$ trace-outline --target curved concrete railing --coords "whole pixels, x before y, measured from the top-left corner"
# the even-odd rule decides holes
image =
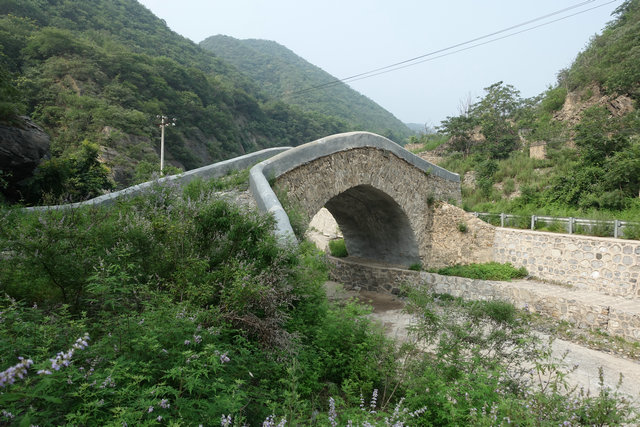
[[[87,205],[99,205],[112,203],[118,198],[125,196],[133,196],[147,191],[150,187],[156,183],[176,183],[180,185],[184,185],[196,178],[215,178],[223,176],[234,170],[240,170],[248,168],[256,163],[282,152],[291,149],[291,147],[278,147],[267,149],[219,162],[199,168],[187,171],[182,173],[161,178],[155,181],[151,181],[139,184],[116,192],[108,193],[86,201],[61,205],[28,207],[24,210],[42,210],[55,209],[74,208]]]
[[[318,158],[342,151],[364,147],[370,147],[388,151],[418,168],[426,172],[450,181],[460,182],[460,176],[430,163],[408,151],[397,144],[379,135],[367,132],[350,132],[330,136],[293,148],[259,163],[250,170],[250,189],[260,209],[273,214],[277,222],[277,232],[281,240],[288,241],[295,238],[289,219],[285,211],[270,185],[269,179],[274,179],[295,168]]]

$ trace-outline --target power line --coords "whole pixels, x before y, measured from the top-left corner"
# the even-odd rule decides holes
[[[342,83],[352,82],[376,76],[405,68],[447,56],[510,37],[560,21],[607,5],[615,2],[619,0],[612,0],[606,3],[587,9],[544,23],[480,43],[420,61],[416,62],[417,60],[433,56],[459,47],[522,27],[530,24],[592,3],[597,0],[588,0],[577,4],[500,30],[460,43],[440,49],[409,59],[362,73],[299,90],[284,95],[285,97],[299,95],[312,91]]]
[[[430,58],[402,66],[357,78],[348,78],[340,80],[340,82],[352,82],[398,70],[440,58],[448,56],[480,46],[488,44],[520,34],[548,25],[564,20],[589,11],[617,2],[618,0],[610,0],[612,1],[587,9],[544,23],[525,29],[503,36],[480,43]]]

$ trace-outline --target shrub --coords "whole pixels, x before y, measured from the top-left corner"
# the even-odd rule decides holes
[[[515,182],[513,179],[509,178],[510,179],[506,179],[503,183],[503,191],[506,196],[508,196],[512,194],[515,190]]]
[[[625,239],[640,240],[640,224],[631,224],[626,226],[625,226],[623,230],[623,236]]]
[[[205,189],[195,199],[171,188],[158,187],[148,194],[110,207],[34,213],[1,210],[0,257],[11,259],[0,271],[0,424],[104,425],[203,424],[208,420],[222,420],[220,425],[273,425],[277,419],[292,425],[348,423],[380,425],[390,419],[396,425],[487,425],[509,416],[515,425],[557,425],[567,418],[606,424],[634,423],[630,409],[610,389],[595,397],[559,394],[563,374],[556,366],[536,358],[535,338],[529,334],[526,320],[511,305],[497,301],[467,302],[449,295],[434,295],[417,288],[408,290],[410,310],[419,316],[411,336],[420,341],[395,347],[366,316],[371,310],[352,301],[330,305],[322,285],[327,278],[322,255],[308,242],[292,248],[277,246],[273,219],[222,201]],[[557,382],[532,388],[532,379],[543,373]]]
[[[165,165],[163,170],[161,173],[159,162],[150,162],[146,160],[143,160],[136,165],[133,178],[133,184],[137,184],[154,180],[162,176],[168,176],[178,174],[185,172],[180,168],[171,165]]]
[[[185,197],[177,189],[157,187],[150,193],[111,207],[30,213],[2,210],[0,234],[1,256],[11,256],[10,268],[0,269],[0,371],[15,367],[19,356],[35,361],[24,378],[0,392],[0,405],[17,423],[150,425],[160,419],[195,425],[226,415],[251,425],[261,422],[275,410],[293,408],[289,419],[307,419],[314,407],[313,396],[324,395],[329,386],[368,392],[384,386],[386,372],[393,372],[393,351],[384,338],[362,318],[366,311],[354,303],[344,307],[329,307],[322,285],[326,280],[326,268],[318,251],[308,244],[292,247],[278,247],[272,217],[246,212],[205,190]],[[47,360],[59,352],[66,352],[87,331],[91,337],[90,346],[78,353],[69,366],[54,372]],[[37,375],[39,369],[50,369],[53,375]],[[212,188],[206,181],[201,187]]]
[[[551,113],[560,110],[563,106],[568,92],[566,88],[562,87],[552,88],[547,90],[546,95],[541,102],[541,108],[544,112]]]
[[[53,204],[80,201],[96,197],[116,186],[110,176],[110,170],[98,160],[99,148],[97,144],[84,140],[77,151],[63,158],[54,158],[45,161],[37,168],[30,184],[28,201],[32,203],[40,201]]]
[[[339,257],[347,257],[348,253],[344,239],[334,239],[329,242],[329,249],[332,256]]]
[[[459,232],[464,233],[465,233],[468,231],[468,227],[466,223],[464,222],[459,222],[457,226]]]
[[[524,267],[517,269],[513,267],[510,263],[502,264],[494,262],[482,264],[457,265],[430,271],[443,275],[466,277],[467,278],[486,280],[498,280],[507,281],[516,278],[521,278],[525,277],[529,274]]]
[[[422,264],[419,262],[412,264],[409,266],[409,270],[416,271],[422,271]]]

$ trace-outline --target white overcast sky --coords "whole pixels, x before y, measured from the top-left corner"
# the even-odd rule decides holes
[[[415,57],[507,28],[580,3],[584,0],[352,0],[180,0],[139,0],[153,13],[164,20],[171,29],[197,43],[212,35],[222,34],[241,39],[254,38],[272,40],[285,46],[303,58],[338,78],[347,77]],[[558,70],[569,66],[577,54],[612,18],[611,14],[623,1],[592,0],[587,5],[528,26],[534,25],[597,6],[601,7],[539,28],[482,46],[390,73],[350,83],[351,87],[378,103],[402,121],[435,125],[448,116],[457,115],[459,102],[470,95],[474,99],[484,93],[482,89],[500,80],[513,85],[526,97],[537,95],[555,83]]]

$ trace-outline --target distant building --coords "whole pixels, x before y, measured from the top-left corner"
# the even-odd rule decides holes
[[[543,141],[538,141],[530,144],[529,153],[530,158],[539,159],[546,159],[546,150],[547,142]]]

